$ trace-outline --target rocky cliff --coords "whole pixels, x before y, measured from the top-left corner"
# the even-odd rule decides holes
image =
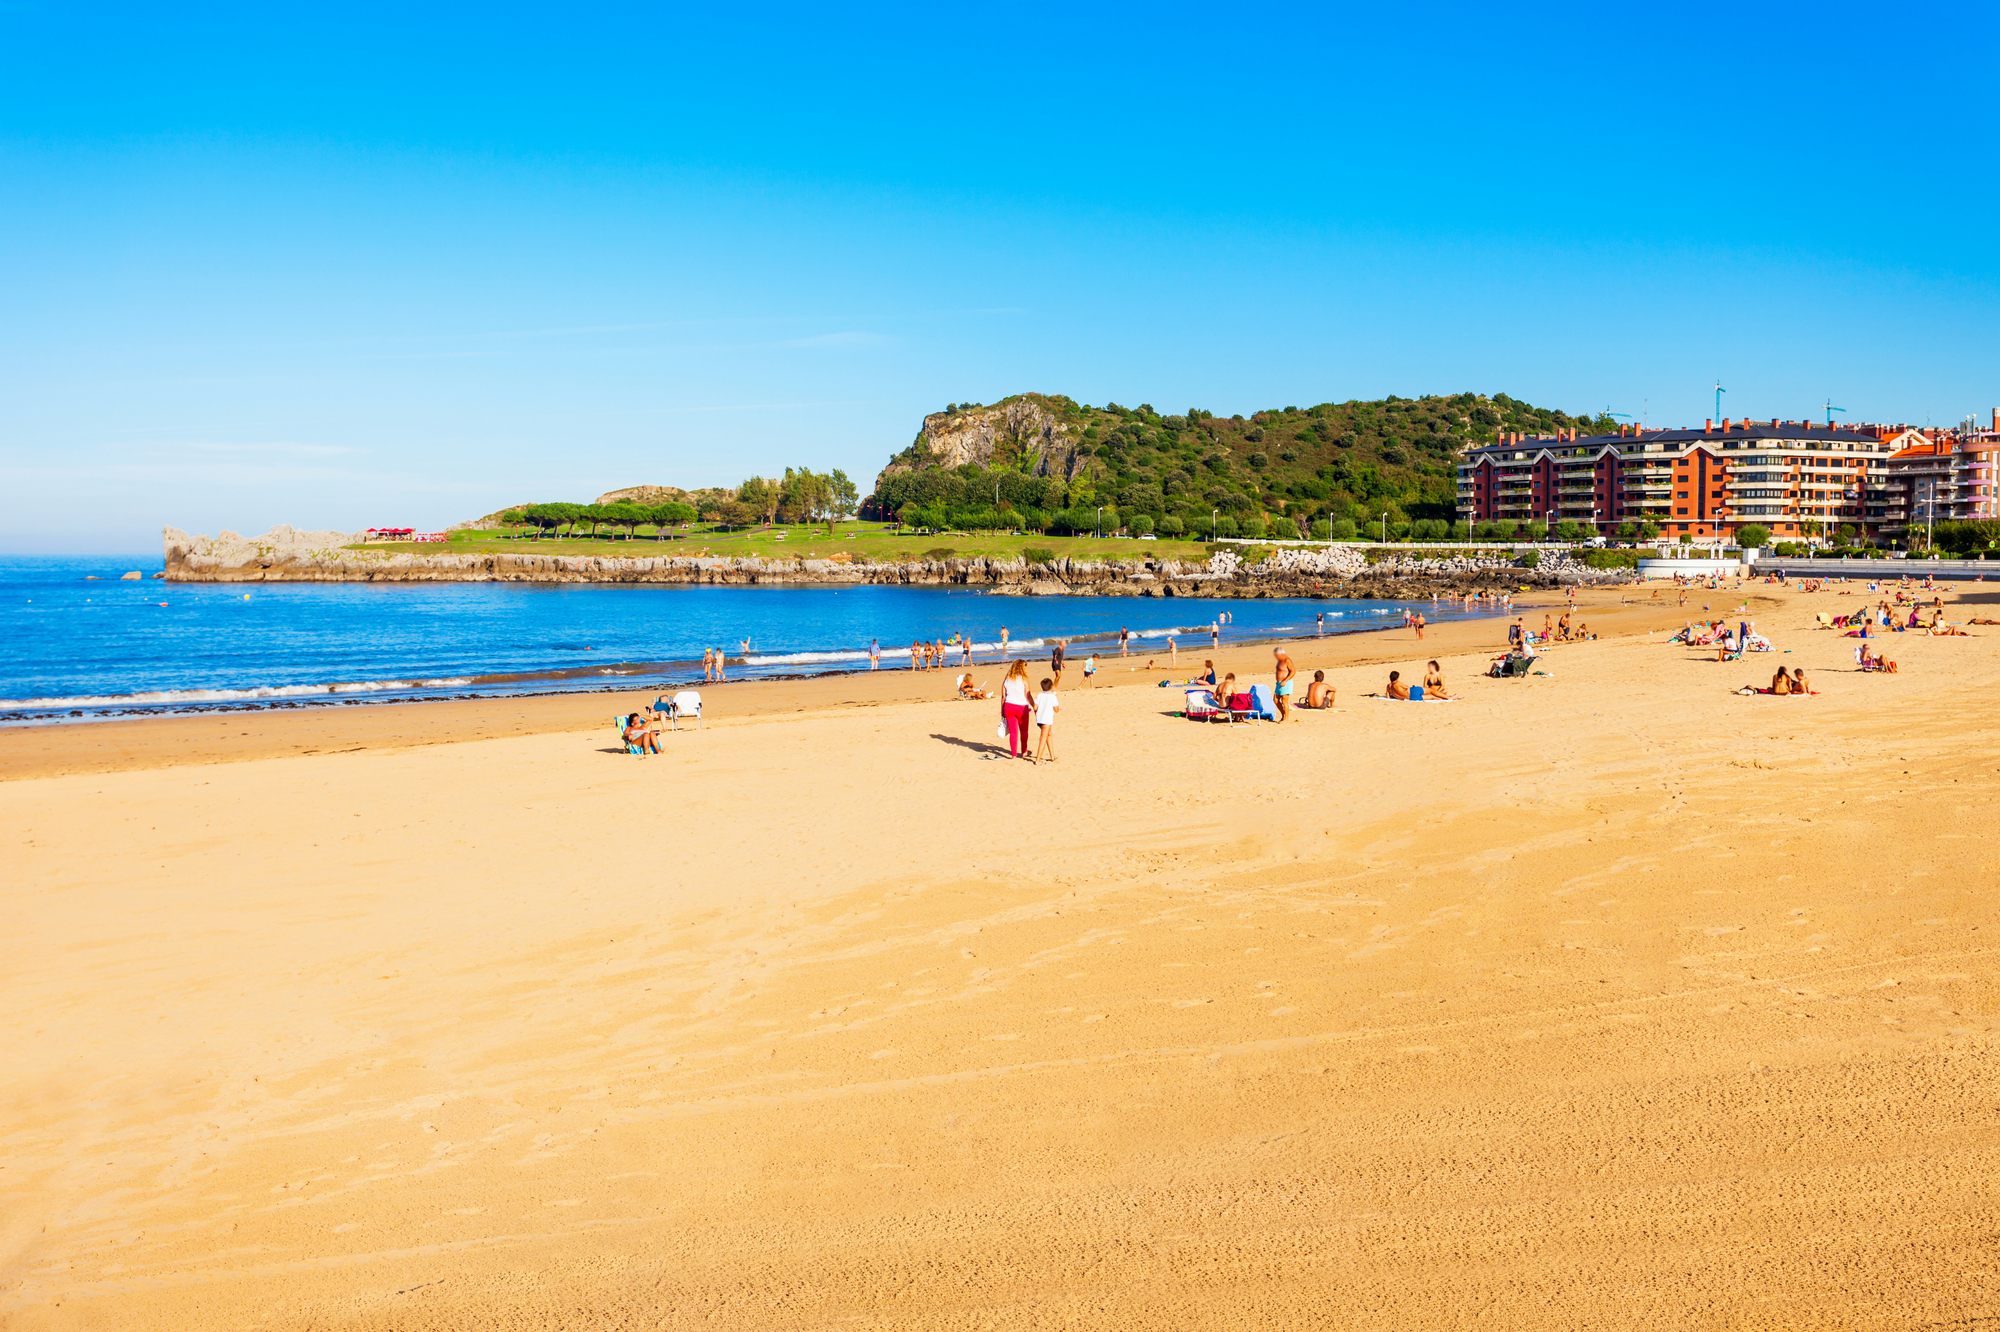
[[[875,488],[879,493],[886,477],[930,467],[954,468],[970,462],[987,468],[997,463],[1024,474],[1068,481],[1087,465],[1088,447],[1073,435],[1073,425],[1054,409],[1065,404],[1030,393],[994,406],[928,414],[914,443],[890,461],[877,478]]]
[[[1518,569],[1508,557],[1408,559],[1370,563],[1358,547],[1279,549],[1255,565],[1245,565],[1234,552],[1221,552],[1200,563],[1153,559],[1060,560],[1032,564],[1022,558],[920,559],[876,562],[853,558],[783,559],[680,556],[629,557],[522,554],[417,554],[379,549],[345,549],[353,535],[278,527],[254,539],[227,532],[213,538],[164,529],[165,578],[190,582],[438,582],[635,583],[701,585],[847,585],[970,586],[1005,595],[1087,595],[1247,598],[1314,596],[1390,598],[1426,595],[1433,591],[1597,580],[1603,577],[1552,552],[1537,571]]]

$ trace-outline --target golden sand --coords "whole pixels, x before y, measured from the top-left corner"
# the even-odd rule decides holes
[[[1730,664],[1660,640],[1696,606],[1586,611],[1624,636],[1554,649],[1544,676],[1501,682],[1474,675],[1501,623],[1298,644],[1302,669],[1330,668],[1342,707],[1279,727],[1190,724],[1138,670],[1066,691],[1054,766],[995,759],[996,705],[942,700],[951,672],[723,687],[706,726],[642,761],[616,753],[602,697],[244,715],[0,734],[0,835],[6,839],[0,1321],[7,1329],[856,1328],[1908,1328],[2000,1320],[1992,1182],[2000,1162],[1994,826],[2000,638],[1888,637],[1898,675],[1855,674],[1850,641],[1805,626],[1859,599],[1756,589],[1752,615],[1788,654]],[[1460,703],[1391,704],[1362,695],[1440,653]],[[1816,698],[1735,697],[1779,662],[1807,667]],[[1222,659],[1263,670],[1268,648]]]

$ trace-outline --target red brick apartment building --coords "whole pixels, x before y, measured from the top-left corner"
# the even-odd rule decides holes
[[[1467,447],[1458,466],[1458,512],[1461,520],[1577,521],[1609,534],[1625,523],[1654,522],[1665,537],[1728,544],[1742,525],[1759,524],[1780,540],[1835,533],[1845,523],[1867,536],[1900,535],[1912,519],[1909,499],[1897,506],[1899,494],[1950,495],[1961,508],[1983,498],[1987,517],[1994,511],[1994,454],[2000,450],[2000,410],[1995,411],[1994,430],[1966,436],[1883,425],[1822,426],[1806,421],[1707,421],[1701,429],[1648,430],[1629,426],[1614,434],[1578,438],[1573,430],[1546,437],[1505,433],[1494,443]],[[1900,459],[1926,447],[1921,474],[1902,465]]]

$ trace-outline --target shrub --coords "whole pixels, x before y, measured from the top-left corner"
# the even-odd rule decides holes
[[[1356,524],[1350,519],[1342,518],[1331,522],[1329,528],[1329,539],[1339,541],[1350,541],[1355,539],[1357,535]]]
[[[1522,535],[1528,540],[1541,541],[1546,535],[1546,524],[1539,520],[1528,522]]]
[[[1494,539],[1497,534],[1497,526],[1494,521],[1489,520],[1479,523],[1476,529],[1476,535],[1478,539]]]
[[[1235,537],[1239,535],[1239,527],[1237,522],[1233,517],[1225,515],[1213,520],[1213,529],[1216,536],[1223,537]]]
[[[955,548],[944,546],[939,546],[928,549],[924,553],[926,558],[933,560],[948,560],[955,554]]]
[[[1030,564],[1051,564],[1056,558],[1056,553],[1053,548],[1038,546],[1023,547],[1022,554],[1025,561]]]
[[[1329,519],[1320,519],[1311,524],[1312,538],[1319,540],[1328,540],[1332,539],[1333,524]]]
[[[1238,534],[1247,538],[1263,538],[1266,534],[1266,525],[1264,517],[1258,513],[1252,512],[1244,517],[1238,524]]]
[[[1575,520],[1563,519],[1556,526],[1556,535],[1558,539],[1567,542],[1574,542],[1580,539],[1582,535],[1582,528]]]
[[[1739,529],[1737,536],[1738,542],[1745,547],[1762,547],[1769,543],[1769,530],[1761,524],[1749,524]]]
[[[1519,566],[1526,569],[1534,569],[1538,567],[1540,556],[1540,551],[1531,550],[1522,554],[1518,561]]]
[[[1496,539],[1510,541],[1515,539],[1519,533],[1520,525],[1517,520],[1509,519],[1503,519],[1493,523],[1493,534]]]
[[[1170,536],[1178,536],[1184,533],[1186,529],[1186,524],[1179,516],[1169,515],[1160,520],[1159,529],[1162,534]]]
[[[1153,522],[1150,516],[1143,514],[1136,514],[1127,520],[1126,527],[1127,532],[1134,536],[1143,536],[1153,532]]]
[[[1587,552],[1584,557],[1584,561],[1588,567],[1595,569],[1636,568],[1639,560],[1639,552],[1634,550],[1598,549]]]
[[[1405,541],[1411,536],[1412,524],[1406,521],[1395,521],[1387,524],[1386,530],[1388,539],[1397,542]]]
[[[1660,529],[1657,523],[1648,521],[1641,524],[1639,534],[1642,540],[1651,541],[1657,538],[1660,533]]]

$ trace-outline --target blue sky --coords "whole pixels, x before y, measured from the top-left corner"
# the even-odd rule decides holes
[[[746,17],[693,8],[76,6],[0,0],[0,488],[0,550],[146,550],[166,523],[192,529],[443,524],[531,498],[587,499],[618,484],[726,484],[791,463],[843,467],[864,486],[929,409],[1029,389],[1222,412],[1396,393],[1500,391],[1570,411],[1609,407],[1669,424],[1708,416],[1719,377],[1729,416],[1804,416],[1828,398],[1858,419],[1948,423],[2000,403],[2000,246],[1995,246],[1996,114],[1983,71],[2000,29],[1993,6],[1576,8],[1000,7],[969,11],[765,7]]]

